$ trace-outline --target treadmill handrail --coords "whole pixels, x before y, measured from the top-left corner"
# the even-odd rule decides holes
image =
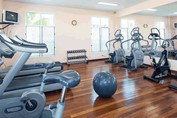
[[[48,48],[45,46],[30,45],[23,45],[25,44],[19,45],[15,44],[9,41],[11,40],[5,35],[6,34],[0,33],[0,40],[3,44],[4,43],[16,51],[23,52],[39,53],[44,53],[48,52]]]
[[[39,45],[41,44],[37,45],[38,44],[34,45],[25,43],[27,44],[25,44],[17,41],[11,38],[9,38],[12,42],[13,44],[21,46],[31,46],[44,47],[44,48],[48,45],[44,44],[46,45]]]
[[[12,39],[21,44],[29,45],[33,45],[46,46],[46,44],[44,43],[38,43],[30,42],[16,35],[14,35],[16,36]],[[19,42],[19,41],[20,41],[21,42]]]

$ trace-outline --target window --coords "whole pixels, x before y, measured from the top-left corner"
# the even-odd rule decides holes
[[[108,50],[107,49],[106,44],[107,40],[108,42],[110,37],[109,34],[109,20],[110,19],[106,18],[92,17],[91,21],[92,25],[92,32],[91,30],[92,34],[91,38],[92,42],[92,51],[99,52]]]
[[[130,34],[132,30],[135,26],[135,21],[133,20],[125,19],[121,19],[121,32],[124,37],[124,40],[127,40],[131,38],[131,35]],[[123,48],[126,49],[130,49],[131,47],[131,45],[132,41],[128,41],[128,42],[123,43]]]
[[[33,54],[33,56],[38,56],[40,57],[46,55],[54,55],[55,53],[55,34],[54,19],[54,15],[52,14],[47,14],[32,12],[28,12],[26,15],[27,18],[26,23],[27,24],[26,29],[26,39],[29,41],[39,43],[43,43],[47,44],[48,49],[48,53],[38,54]]]
[[[162,22],[158,22],[157,21],[156,26],[159,30],[160,32],[160,36],[163,40],[165,37],[165,22],[160,21]],[[159,46],[161,46],[162,42],[163,41],[159,40],[158,45]]]

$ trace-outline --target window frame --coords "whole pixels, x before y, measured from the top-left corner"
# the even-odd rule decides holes
[[[56,35],[55,20],[55,14],[50,12],[46,12],[36,11],[26,11],[25,14],[25,35],[27,40],[27,27],[39,27],[39,43],[43,43],[44,42],[42,36],[43,38],[43,32],[44,34],[43,29],[45,27],[53,27],[54,29],[54,36],[53,43],[54,45],[53,50],[54,48],[53,53],[54,54],[50,54],[44,53],[45,54],[38,53],[38,56],[36,55],[30,57],[35,57],[33,58],[38,57],[36,58],[40,57],[44,57],[55,56],[56,54]],[[43,14],[48,14],[53,16],[53,25],[42,26],[41,23],[39,26],[31,25],[28,24],[28,13],[33,13],[40,14],[40,19],[41,19]]]
[[[120,24],[121,28],[119,29],[123,29],[127,31],[126,35],[127,33],[127,36],[125,37],[129,38],[125,40],[127,40],[131,38],[130,35],[131,30],[135,27],[136,23],[136,21],[132,19],[129,19],[123,18],[119,20],[121,21]],[[127,47],[126,45],[127,48],[125,49],[129,49],[127,50],[131,49],[131,42],[129,42],[131,41],[127,42]],[[126,22],[126,27],[122,26],[123,23],[122,22],[124,19]],[[129,23],[133,21],[134,22],[134,26],[128,26],[131,24]]]
[[[108,42],[110,39],[110,31],[109,24],[110,26],[110,21],[109,17],[104,17],[95,16],[91,17],[91,51],[94,52],[106,52],[107,50],[108,49],[104,50],[102,49],[105,49],[101,47],[103,47],[102,43],[102,39],[101,41],[102,38],[101,31],[102,28],[107,28],[108,30],[108,38],[109,36]],[[94,49],[93,46],[93,42],[92,44],[93,41],[92,36],[93,32],[92,34],[92,29],[96,27],[99,31],[98,30],[99,34],[98,33],[99,40],[99,44],[98,49],[100,50],[92,50]],[[92,19],[94,18],[98,18],[99,20],[99,24],[93,24],[92,21],[93,23]],[[107,20],[107,27],[106,25],[102,25],[102,20],[105,19]]]

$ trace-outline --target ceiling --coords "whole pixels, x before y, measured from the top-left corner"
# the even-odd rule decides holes
[[[148,0],[5,0],[7,1],[22,2],[38,4],[41,4],[54,5],[67,7],[78,8],[90,9],[97,10],[110,11],[114,11],[114,12],[122,9],[127,8],[131,6],[133,6],[140,3],[147,1]],[[116,6],[109,6],[96,4],[99,2],[102,2],[115,3],[119,5],[115,7]]]
[[[154,8],[155,9],[158,11],[149,11],[145,10],[138,13],[139,14],[148,15],[163,16],[177,16],[177,13],[175,14],[172,13],[177,12],[177,2],[169,4]]]

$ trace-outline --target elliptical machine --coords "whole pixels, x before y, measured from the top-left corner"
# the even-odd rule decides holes
[[[119,42],[120,42],[121,45],[123,39],[124,39],[123,35],[121,34],[121,30],[119,29],[117,30],[116,30],[115,34],[114,32],[115,39],[113,39],[109,41],[106,42],[106,46],[108,51],[109,58],[109,59],[104,62],[107,63],[117,64],[122,61],[123,61],[124,54],[125,52],[123,48],[122,49],[122,45],[120,49],[116,50],[116,48],[115,44]],[[114,41],[113,44],[113,46],[114,52],[112,53],[109,52],[110,50],[108,44],[110,45],[110,41],[111,42]]]
[[[143,40],[144,40],[143,37],[139,31],[139,27],[136,27],[132,29],[131,34],[131,39],[127,40],[123,42],[122,43],[123,46],[123,43],[130,41],[134,41],[133,42],[131,45],[131,52],[130,56],[124,56],[124,65],[122,65],[122,67],[127,68],[127,69],[132,71],[137,69],[139,67],[143,68],[147,68],[148,67],[144,65],[144,54],[141,48],[141,46],[140,41]]]
[[[155,28],[151,28],[151,32],[148,37],[149,41],[150,39],[151,41],[150,49],[148,49],[144,52],[145,54],[146,55],[151,56],[149,57],[153,56],[160,57],[161,56],[161,52],[159,51],[157,51],[158,43],[157,41],[161,40],[164,41],[160,36],[160,32],[159,29]]]
[[[168,40],[170,41],[172,48],[172,50],[168,50],[170,56],[174,56],[177,61],[177,51],[175,47],[175,43],[177,39],[177,35],[174,35],[176,36],[172,36],[174,37]]]
[[[164,49],[162,53],[161,52],[161,56],[158,62],[158,64],[155,59],[154,57],[152,60],[153,63],[152,64],[154,68],[154,71],[151,77],[144,76],[144,79],[148,79],[154,82],[162,84],[164,83],[164,80],[162,80],[166,77],[171,77],[169,76],[173,77],[173,74],[172,76],[168,60],[168,51],[166,49],[168,45],[169,47],[169,43],[168,40],[164,40],[162,44],[162,48]]]

